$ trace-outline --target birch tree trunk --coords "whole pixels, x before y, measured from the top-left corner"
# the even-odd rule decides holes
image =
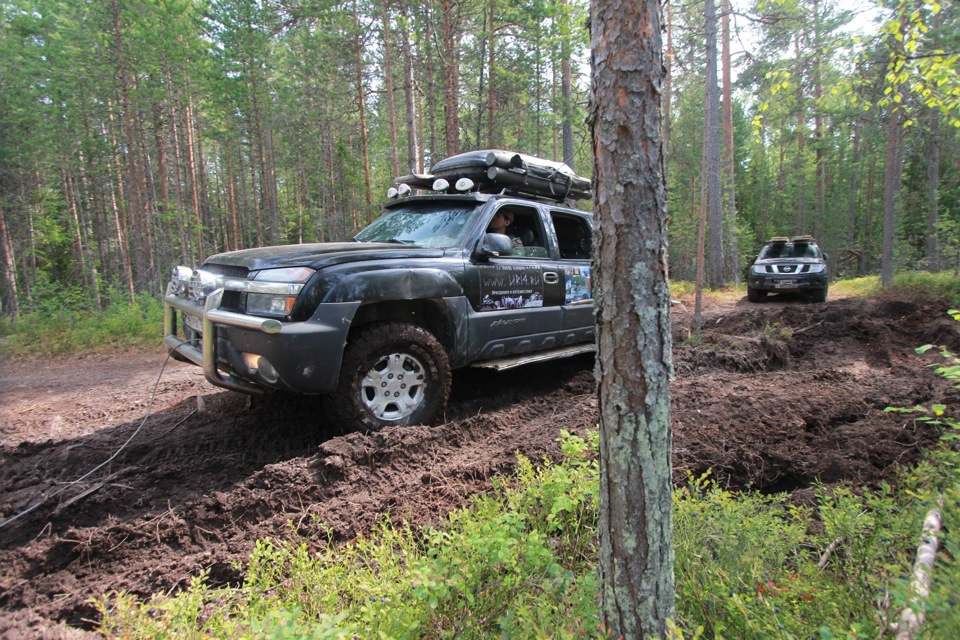
[[[591,11],[591,45],[593,69],[591,121],[595,159],[594,173],[598,227],[595,240],[593,289],[597,308],[597,369],[600,415],[600,565],[602,577],[601,608],[607,635],[627,640],[667,636],[667,620],[674,618],[674,594],[671,498],[671,450],[669,378],[671,366],[671,340],[667,275],[667,222],[662,140],[661,95],[664,72],[659,1],[593,0]]]

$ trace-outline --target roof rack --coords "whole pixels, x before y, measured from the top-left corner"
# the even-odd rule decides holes
[[[770,243],[777,244],[781,244],[789,242],[791,240],[787,237],[783,236],[775,236],[771,238]]]
[[[812,235],[800,235],[792,237],[792,241],[796,243],[811,243],[815,242]]]
[[[498,150],[479,150],[455,155],[437,162],[433,167],[431,174],[413,174],[397,177],[395,181],[400,187],[391,189],[387,196],[405,195],[413,188],[445,193],[459,193],[473,191],[484,193],[507,193],[523,197],[561,202],[569,198],[575,200],[592,198],[591,181],[576,174],[565,164],[523,154]]]

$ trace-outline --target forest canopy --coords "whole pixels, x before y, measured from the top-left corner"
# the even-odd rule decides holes
[[[53,297],[99,308],[112,299],[160,293],[173,265],[199,263],[207,254],[244,247],[346,239],[374,219],[394,176],[425,170],[447,155],[478,148],[502,148],[566,162],[579,174],[591,176],[588,5],[583,0],[287,1],[205,0],[0,0],[0,300],[3,314],[14,317]],[[892,260],[897,269],[955,269],[960,258],[960,198],[957,60],[960,44],[959,5],[922,0],[856,7],[833,0],[765,0],[721,5],[712,29],[720,35],[724,140],[722,220],[711,224],[714,282],[736,283],[746,263],[769,235],[814,234],[845,275],[878,272],[882,258],[885,205],[895,196]],[[669,123],[668,205],[671,279],[693,279],[703,190],[707,19],[704,2],[664,5],[669,80],[663,107]]]

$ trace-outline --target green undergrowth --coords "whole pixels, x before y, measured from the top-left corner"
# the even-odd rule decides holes
[[[2,343],[4,353],[14,356],[49,356],[86,353],[149,347],[161,350],[163,308],[157,296],[141,295],[132,302],[116,291],[108,296],[103,310],[92,309],[86,301],[64,294],[38,300],[31,311],[23,312],[15,322],[5,320],[0,328],[0,334],[5,336]]]
[[[211,587],[202,574],[177,595],[158,595],[145,602],[131,595],[113,594],[98,601],[105,636],[131,638],[604,638],[599,618],[596,535],[598,491],[595,432],[586,439],[563,433],[561,462],[535,464],[519,455],[516,476],[447,518],[442,527],[419,530],[385,522],[369,534],[342,546],[297,537],[291,525],[291,541],[259,540],[246,569],[246,581],[241,588]],[[909,599],[909,581],[924,516],[942,494],[945,536],[930,597],[922,605],[928,617],[922,638],[960,637],[958,546],[958,452],[946,442],[891,488],[819,487],[809,505],[781,495],[728,491],[707,477],[692,478],[674,493],[674,540],[676,559],[676,627],[683,638],[892,638],[889,626]]]
[[[954,307],[960,307],[960,278],[955,271],[946,271],[934,273],[917,271],[915,272],[903,272],[896,275],[893,282],[884,292],[895,297],[920,301],[930,300],[943,301]]]

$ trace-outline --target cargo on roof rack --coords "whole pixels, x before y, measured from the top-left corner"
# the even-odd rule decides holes
[[[543,198],[561,202],[567,199],[588,199],[592,198],[591,181],[574,173],[568,165],[524,154],[498,150],[478,150],[455,155],[437,162],[429,174],[413,174],[397,177],[394,181],[399,185],[405,185],[409,188],[426,189],[444,193],[474,191],[489,193],[503,192],[526,197]],[[399,188],[390,192],[391,197],[403,194]]]
[[[791,240],[787,237],[777,236],[771,238],[770,242],[774,244],[780,244],[789,242]]]
[[[814,239],[812,235],[800,235],[792,237],[792,242],[797,243],[813,243]]]

